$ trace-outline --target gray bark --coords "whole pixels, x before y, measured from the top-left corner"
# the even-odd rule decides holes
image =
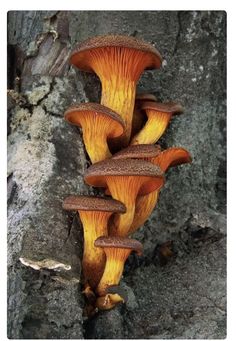
[[[8,13],[8,227],[8,338],[17,338],[226,338],[226,259],[226,92],[225,81],[226,39],[226,12],[162,12],[152,11],[110,12],[79,12],[13,11]],[[63,113],[72,102],[100,101],[100,83],[96,76],[80,72],[68,65],[68,56],[74,45],[91,36],[110,33],[132,35],[154,44],[164,57],[163,69],[145,72],[138,83],[138,90],[154,94],[162,101],[179,101],[185,108],[185,113],[173,119],[160,143],[163,147],[180,146],[188,149],[193,157],[193,164],[172,168],[169,172],[157,206],[150,218],[134,236],[144,244],[144,256],[139,258],[131,256],[127,263],[121,284],[127,293],[128,301],[124,306],[96,315],[92,320],[86,320],[82,313],[84,304],[80,284],[82,237],[81,225],[76,216],[68,216],[61,208],[62,201],[69,194],[82,194],[99,193],[83,182],[83,174],[89,163],[84,147],[80,130],[64,122]],[[174,256],[169,259],[161,258],[161,245],[167,241],[171,241]]]

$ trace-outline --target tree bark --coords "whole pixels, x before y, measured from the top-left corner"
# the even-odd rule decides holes
[[[225,338],[225,269],[226,159],[226,139],[225,36],[226,12],[129,11],[124,12],[108,11],[10,11],[8,17],[8,338],[15,338],[180,338]],[[138,91],[152,93],[163,101],[179,101],[185,108],[185,113],[172,120],[165,134],[160,141],[162,147],[179,146],[188,149],[193,157],[194,163],[170,170],[156,209],[144,226],[134,236],[144,244],[144,255],[140,260],[132,256],[128,261],[122,285],[128,296],[126,305],[98,315],[90,321],[82,319],[83,301],[80,284],[82,245],[83,241],[81,224],[76,216],[66,214],[62,209],[62,201],[67,195],[100,193],[84,184],[83,175],[89,163],[84,147],[80,130],[64,121],[63,114],[71,103],[89,101],[100,102],[100,83],[95,75],[80,72],[68,65],[68,57],[75,44],[95,35],[110,33],[132,35],[154,44],[163,56],[163,67],[159,70],[145,72],[138,85]],[[162,252],[165,241],[171,241],[173,257],[166,259]]]

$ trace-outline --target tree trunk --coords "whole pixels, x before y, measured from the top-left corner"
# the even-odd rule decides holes
[[[155,338],[224,338],[226,334],[225,327],[225,271],[226,158],[225,69],[225,36],[226,12],[165,12],[147,11],[143,12],[87,11],[76,12],[50,11],[10,11],[8,15],[8,338],[15,338]],[[163,147],[178,146],[186,148],[194,158],[192,164],[170,170],[156,209],[144,226],[134,236],[144,244],[144,256],[139,259],[130,256],[121,285],[127,293],[128,300],[125,306],[101,313],[91,320],[84,320],[82,313],[84,304],[80,285],[81,259],[83,239],[81,225],[76,216],[66,214],[62,209],[62,201],[68,194],[85,194],[100,193],[84,184],[83,175],[89,163],[84,147],[80,130],[64,121],[63,114],[72,102],[100,101],[100,83],[95,75],[80,72],[68,65],[68,57],[75,44],[91,36],[109,33],[131,35],[141,38],[155,45],[164,57],[162,69],[145,72],[139,82],[137,90],[154,94],[162,101],[178,101],[185,107],[185,114],[173,119],[160,143]],[[165,248],[172,244],[173,258],[165,257]]]

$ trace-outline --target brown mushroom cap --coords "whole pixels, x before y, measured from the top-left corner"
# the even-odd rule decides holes
[[[134,239],[127,238],[121,237],[106,237],[102,236],[95,240],[94,244],[96,247],[107,248],[113,248],[130,249],[134,251],[138,254],[141,255],[143,251],[143,247],[141,243],[138,241]]]
[[[117,131],[112,133],[114,134],[113,135],[108,137],[117,137],[123,134],[125,127],[124,123],[121,117],[115,112],[109,108],[100,104],[96,103],[82,103],[80,104],[74,104],[69,107],[66,111],[64,115],[65,120],[72,124],[76,125],[80,125],[80,117],[83,115],[89,116],[87,115],[91,114],[89,113],[102,115],[112,120],[117,123]]]
[[[124,204],[117,200],[106,198],[87,196],[68,196],[63,202],[63,209],[71,211],[83,210],[84,211],[99,211],[108,212],[125,213],[126,209]]]
[[[163,173],[159,166],[152,164],[151,162],[139,159],[114,159],[110,158],[96,163],[90,166],[86,171],[84,177],[85,182],[91,186],[102,187],[106,187],[106,177],[109,176],[119,177],[120,176],[128,176],[147,177],[154,178],[150,181],[147,181],[141,188],[139,194],[142,195],[149,193],[163,185],[164,179]]]
[[[175,114],[181,114],[184,110],[184,108],[180,104],[173,102],[162,103],[153,101],[148,101],[141,104],[141,109],[144,110],[149,109],[154,110],[160,112],[170,113]]]
[[[152,94],[140,93],[138,94],[136,94],[135,100],[138,101],[152,101],[156,102],[157,100],[156,96]]]
[[[162,58],[160,54],[155,47],[150,44],[136,38],[128,36],[116,35],[105,35],[101,36],[98,36],[90,38],[78,45],[76,47],[72,52],[70,58],[70,63],[85,71],[91,72],[93,71],[87,57],[87,53],[95,49],[107,48],[112,47],[120,47],[127,48],[144,52],[152,56],[149,66],[146,68],[149,69],[160,68],[162,62]]]
[[[113,155],[113,159],[135,158],[151,158],[155,157],[161,153],[161,148],[159,145],[147,144],[141,144],[139,145],[131,145],[126,148],[125,148]]]

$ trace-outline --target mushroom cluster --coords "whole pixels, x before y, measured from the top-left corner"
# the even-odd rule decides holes
[[[103,188],[100,197],[89,196],[85,195],[70,196],[64,199],[63,209],[77,212],[83,225],[83,236],[84,244],[82,265],[83,275],[83,288],[87,304],[86,311],[89,316],[99,310],[111,309],[119,303],[125,301],[119,286],[125,263],[131,252],[142,253],[142,244],[138,241],[130,238],[130,235],[146,222],[155,207],[159,197],[160,191],[165,182],[165,173],[171,167],[191,162],[191,157],[188,151],[179,147],[174,147],[164,150],[156,143],[164,133],[173,115],[182,113],[183,109],[180,104],[171,102],[161,104],[153,94],[136,94],[136,85],[141,75],[145,70],[160,68],[163,58],[153,45],[132,37],[116,35],[92,37],[76,47],[70,55],[70,63],[81,70],[94,73],[99,77],[102,87],[101,103],[82,103],[74,104],[65,111],[65,120],[82,128],[84,144],[92,165],[85,171],[84,181],[91,186]]]

